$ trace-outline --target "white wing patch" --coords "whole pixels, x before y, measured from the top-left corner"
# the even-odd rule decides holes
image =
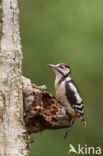
[[[72,89],[75,94],[76,100],[77,98],[77,103],[81,103],[82,101],[82,99],[79,94],[75,86],[71,83],[69,83],[70,85],[71,90]]]

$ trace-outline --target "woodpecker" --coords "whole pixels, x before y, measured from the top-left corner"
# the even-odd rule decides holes
[[[72,126],[75,121],[75,120],[79,118],[82,122],[84,126],[86,126],[86,122],[84,116],[84,106],[83,101],[80,94],[79,90],[76,84],[72,79],[70,75],[71,73],[71,69],[69,65],[65,63],[61,63],[56,65],[50,64],[47,65],[50,66],[54,71],[56,75],[55,83],[55,87],[57,99],[63,107],[65,107],[66,110],[69,115],[70,113],[71,118],[71,122],[69,128],[68,126],[68,131],[66,133],[64,137],[64,139],[66,138]]]

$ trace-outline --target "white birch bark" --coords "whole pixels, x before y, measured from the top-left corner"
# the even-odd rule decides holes
[[[29,80],[24,77],[22,77],[22,55],[20,39],[19,28],[18,17],[19,11],[17,3],[17,0],[2,0],[2,4],[1,4],[1,0],[0,1],[0,12],[1,14],[1,5],[2,5],[2,16],[0,13],[0,18],[2,17],[2,21],[1,18],[0,21],[0,156],[28,156],[29,154],[29,144],[30,140],[28,135],[25,129],[25,125],[26,123],[26,127],[29,132],[34,133],[47,129],[52,129],[65,128],[69,126],[70,122],[70,117],[66,114],[66,110],[60,106],[54,97],[47,93],[42,91],[40,87],[32,85],[30,80]],[[41,107],[41,110],[45,110],[44,112],[42,111],[42,116],[45,122],[49,124],[49,127],[43,127],[47,125],[37,121],[41,127],[37,127],[35,117],[35,113],[39,115],[40,111],[38,111]],[[50,100],[47,106],[51,106],[51,99],[53,98],[53,104],[52,102],[53,106],[55,101],[55,106],[49,108],[53,110],[48,115],[48,109],[44,108],[45,104],[45,98],[43,102],[42,95],[48,95],[46,98],[45,96],[47,102],[48,101],[48,96],[49,96]],[[24,125],[23,115],[24,117],[23,111],[26,111],[25,112],[25,116],[27,120],[25,120],[25,124]],[[54,120],[51,120],[52,118],[54,119],[54,111],[55,113],[55,118],[56,118],[55,122],[57,122],[54,127]],[[33,123],[28,124],[29,118],[30,120],[32,116],[33,122]],[[23,110],[23,99],[24,97],[24,101],[25,109]],[[45,115],[45,111],[47,111],[47,115]],[[33,106],[31,107],[28,106]]]
[[[3,21],[2,29],[2,33],[0,45],[0,50],[1,48],[0,55],[0,156],[28,156],[29,154],[28,141],[28,137],[26,132],[25,129],[23,118],[23,105],[22,84],[22,80],[21,76],[22,74],[21,70],[22,64],[22,55],[20,39],[19,30],[18,18],[19,10],[17,4],[17,0],[2,0],[2,23]]]

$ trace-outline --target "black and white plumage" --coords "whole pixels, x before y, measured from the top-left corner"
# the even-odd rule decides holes
[[[84,105],[79,91],[77,86],[70,76],[71,72],[71,69],[67,64],[63,63],[59,63],[61,64],[53,65],[49,64],[50,68],[51,66],[54,71],[55,71],[56,75],[55,85],[56,93],[58,101],[60,101],[61,105],[65,107],[68,113],[71,115],[72,119],[72,123],[71,126],[77,118],[81,118],[80,119],[83,123],[85,126],[86,124],[84,117]]]
[[[80,116],[80,118],[83,122],[84,124],[84,105],[82,99],[80,95],[80,93],[74,81],[72,79],[70,80],[65,82],[66,94],[66,95],[68,99],[68,100],[75,111],[77,114],[79,118]]]

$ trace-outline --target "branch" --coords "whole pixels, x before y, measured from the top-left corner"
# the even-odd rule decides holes
[[[29,134],[39,132],[48,129],[55,129],[66,128],[69,126],[71,119],[70,115],[66,113],[66,111],[64,107],[61,107],[61,106],[57,101],[54,96],[53,96],[49,93],[43,90],[42,87],[40,87],[34,84],[31,84],[31,81],[28,79],[24,77],[22,77],[23,81],[23,89],[24,105],[25,113],[24,118],[27,129],[27,130]]]

